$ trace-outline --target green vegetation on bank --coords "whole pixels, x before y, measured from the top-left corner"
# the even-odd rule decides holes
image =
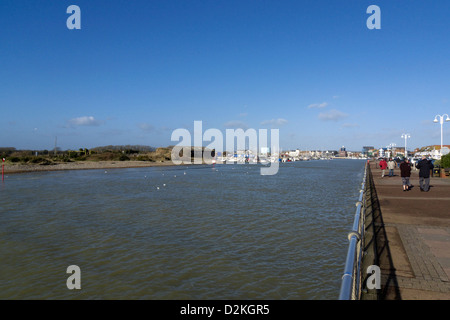
[[[172,147],[162,148],[156,148],[145,146],[107,146],[103,147],[98,147],[90,149],[85,148],[81,148],[77,150],[67,150],[63,151],[59,150],[17,150],[14,148],[0,148],[0,156],[10,163],[21,164],[33,164],[48,165],[60,163],[82,161],[140,161],[159,162],[170,161]]]
[[[90,149],[84,148],[80,148],[77,150],[68,150],[62,151],[58,149],[54,150],[17,150],[13,148],[0,147],[0,157],[5,158],[7,163],[14,164],[31,164],[48,165],[71,162],[82,161],[91,161],[95,162],[102,161],[137,161],[162,162],[171,161],[171,155],[173,146],[155,148],[147,146],[128,146],[112,146],[98,147]],[[215,150],[208,149],[201,147],[202,154],[208,152],[210,156],[215,156]],[[193,160],[195,155],[195,150],[199,151],[199,148],[195,147],[191,149],[191,160]],[[180,157],[184,153],[180,150]]]
[[[450,154],[448,154],[443,156],[442,155],[440,162],[441,167],[446,168],[450,168]]]
[[[449,154],[442,156],[440,160],[438,160],[434,161],[434,166],[437,167],[446,168],[450,168],[450,154]]]

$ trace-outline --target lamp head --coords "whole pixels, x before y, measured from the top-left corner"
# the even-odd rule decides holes
[[[438,122],[437,117],[434,117],[436,118],[432,121],[435,123],[438,123],[439,121]]]

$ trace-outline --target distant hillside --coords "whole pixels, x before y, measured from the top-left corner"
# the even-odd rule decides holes
[[[441,146],[439,145],[430,145],[432,146],[427,146],[419,148],[416,149],[416,152],[430,152],[434,150],[440,150],[441,148]],[[443,147],[445,147],[450,148],[450,145],[443,145]]]
[[[152,152],[156,151],[156,148],[150,146],[136,145],[107,145],[109,146],[104,146],[92,148],[91,150],[97,152],[104,152],[109,151],[113,152],[122,151],[133,151],[137,153],[146,152]]]

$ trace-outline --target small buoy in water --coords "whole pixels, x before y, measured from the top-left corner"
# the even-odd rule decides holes
[[[161,188],[157,187],[157,191],[158,190]]]
[[[176,177],[176,175],[173,176]]]
[[[186,175],[186,172],[184,172],[184,175]]]
[[[164,188],[166,185],[167,184],[163,184]]]
[[[105,171],[105,175],[107,172],[108,171]]]

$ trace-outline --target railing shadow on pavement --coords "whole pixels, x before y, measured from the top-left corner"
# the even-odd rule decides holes
[[[396,274],[396,270],[392,258],[391,251],[389,245],[389,239],[387,235],[380,204],[370,168],[368,169],[368,187],[366,215],[366,239],[364,251],[366,253],[363,264],[366,267],[370,265],[375,265],[381,267],[381,289],[376,290],[376,294],[371,294],[366,290],[362,290],[362,299],[370,299],[385,300],[388,295],[390,300],[402,300],[399,288]],[[366,283],[370,275],[367,275],[362,282],[363,289],[367,287]]]
[[[360,195],[356,211],[352,230],[349,234],[349,246],[346,263],[344,270],[339,298],[341,300],[385,300],[389,294],[389,299],[401,300],[401,295],[399,290],[395,267],[392,258],[387,234],[369,162],[365,165],[365,171]],[[363,272],[370,269],[375,266],[379,267],[380,272],[380,281],[378,289],[368,289],[367,282],[371,278],[372,273]]]

